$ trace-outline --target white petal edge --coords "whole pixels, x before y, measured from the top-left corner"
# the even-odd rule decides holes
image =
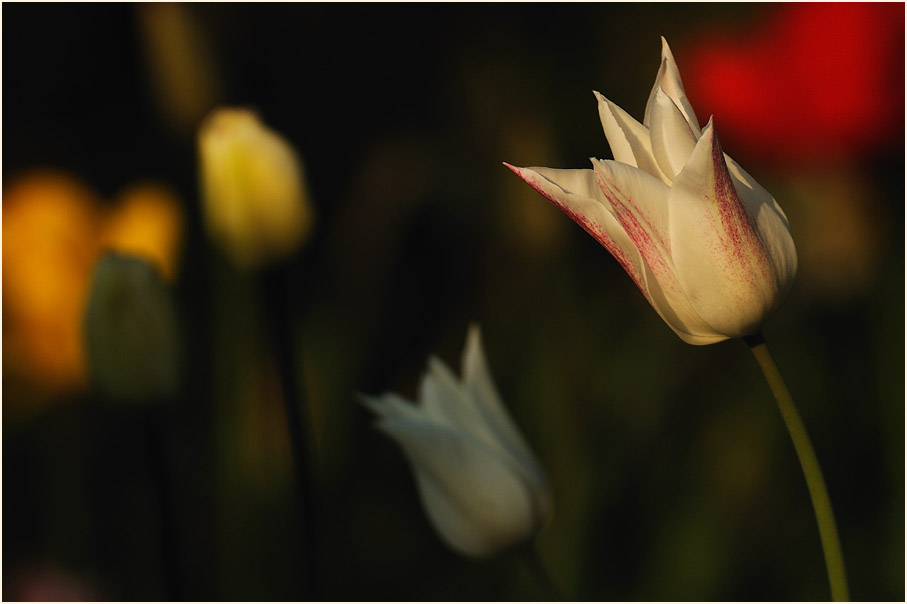
[[[374,397],[362,394],[357,394],[356,398],[362,404],[377,415],[382,418],[404,417],[405,418],[426,418],[425,414],[423,410],[395,393],[386,393],[378,397]]]
[[[793,284],[798,268],[798,258],[788,219],[780,206],[770,193],[731,158],[725,153],[725,158],[735,187],[741,199],[746,206],[749,213],[755,220],[760,237],[765,244],[779,280],[779,288],[782,293],[779,297],[778,306],[782,303]]]
[[[462,361],[463,385],[476,399],[488,425],[497,437],[497,441],[505,448],[519,466],[525,477],[532,492],[536,516],[540,522],[545,520],[550,513],[551,504],[550,489],[544,472],[522,434],[505,407],[492,378],[482,344],[480,327],[473,323],[468,330]]]
[[[663,172],[669,177],[668,185],[682,169],[690,157],[698,139],[698,132],[693,132],[680,110],[675,103],[662,89],[658,87],[653,100],[650,127],[651,145],[654,156]]]
[[[685,94],[678,67],[666,39],[662,36],[662,59],[656,79],[648,99],[643,124],[647,127],[651,125],[651,114],[655,97],[659,88],[663,89],[666,94],[673,100],[683,114],[691,129],[698,137],[702,131],[694,111]]]
[[[448,366],[435,357],[430,357],[428,363],[428,371],[423,375],[419,391],[419,403],[428,419],[442,425],[464,431],[481,441],[501,455],[508,455],[503,449],[494,432],[488,425],[475,399],[459,382],[455,375]]]
[[[662,180],[666,184],[670,184],[670,180],[661,169],[653,153],[649,130],[621,108],[596,91],[593,91],[598,101],[598,110],[603,130],[611,148],[614,160],[623,163],[636,167]]]

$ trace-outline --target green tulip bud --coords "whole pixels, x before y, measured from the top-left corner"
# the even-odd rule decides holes
[[[177,393],[181,375],[179,332],[174,302],[158,271],[145,260],[109,251],[101,257],[95,266],[85,320],[85,337],[91,374],[101,392],[112,399],[133,402],[147,402],[173,399]]]

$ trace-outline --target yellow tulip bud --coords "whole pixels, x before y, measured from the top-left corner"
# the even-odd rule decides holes
[[[211,237],[241,269],[253,269],[293,254],[304,242],[312,229],[313,215],[306,188],[302,165],[295,151],[285,139],[262,124],[254,113],[246,110],[224,108],[214,110],[201,125],[198,138],[204,215],[207,229]]]

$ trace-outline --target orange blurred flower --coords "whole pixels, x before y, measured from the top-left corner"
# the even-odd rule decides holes
[[[164,186],[152,183],[144,183],[131,187],[118,196],[117,201],[102,227],[100,244],[105,247],[144,258],[157,266],[166,280],[173,281],[177,275],[178,252],[183,229],[182,209],[174,192]]]
[[[3,200],[2,238],[3,330],[4,371],[10,371],[43,383],[52,390],[82,385],[86,378],[80,334],[80,325],[87,288],[87,278],[95,252],[95,229],[101,214],[101,207],[95,195],[76,180],[61,174],[42,173],[26,176],[5,189]]]
[[[92,266],[103,249],[113,249],[142,256],[157,264],[165,276],[174,278],[182,231],[182,212],[179,201],[171,191],[156,185],[142,185],[131,189],[121,196],[118,204],[107,209],[94,192],[73,177],[52,171],[40,171],[23,176],[4,187],[2,231],[3,339],[3,367],[5,374],[22,380],[42,394],[49,395],[81,388],[88,383],[82,333],[82,323]]]

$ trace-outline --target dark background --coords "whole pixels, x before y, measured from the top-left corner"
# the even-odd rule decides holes
[[[413,398],[427,355],[436,354],[457,369],[468,323],[481,322],[491,367],[503,397],[552,480],[556,512],[538,539],[540,552],[556,582],[570,598],[598,600],[824,600],[828,589],[815,520],[797,458],[763,378],[741,341],[692,348],[670,332],[603,248],[500,164],[587,168],[589,156],[610,157],[591,91],[596,88],[640,120],[658,66],[661,34],[668,38],[701,123],[714,112],[725,150],[771,191],[790,217],[801,268],[790,298],[764,329],[812,436],[837,516],[854,600],[904,600],[904,238],[903,5],[868,5],[860,19],[829,17],[832,5],[686,4],[407,4],[202,4],[182,6],[204,47],[203,113],[174,114],[154,77],[142,30],[157,5],[3,5],[3,188],[37,167],[72,173],[105,200],[141,178],[167,183],[180,194],[187,222],[176,294],[184,320],[188,378],[178,404],[128,408],[101,399],[90,386],[48,392],[3,368],[3,600],[52,593],[56,599],[202,600],[532,600],[544,597],[516,555],[478,563],[447,551],[426,521],[404,456],[374,429],[353,394],[394,391]],[[194,135],[198,120],[214,105],[249,106],[296,147],[304,161],[317,223],[311,241],[283,267],[291,276],[289,321],[312,455],[314,542],[302,546],[284,416],[263,317],[280,311],[258,292],[256,278],[236,271],[204,236],[198,204]],[[771,80],[751,82],[767,98],[736,122],[710,59],[736,52],[751,62],[786,45],[789,60],[815,56],[816,80],[785,80],[785,60],[772,63]],[[836,61],[835,48],[854,40],[877,53],[858,66]],[[820,100],[847,102],[841,115]],[[4,332],[17,326],[4,311]]]

